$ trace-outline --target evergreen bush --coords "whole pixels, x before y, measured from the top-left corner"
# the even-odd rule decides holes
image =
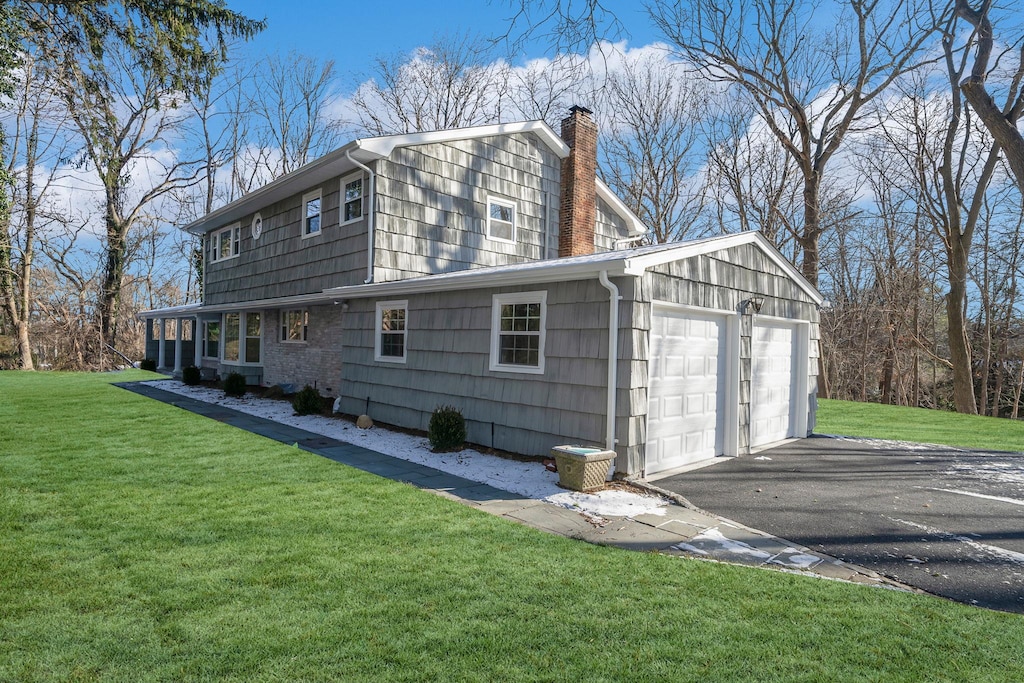
[[[154,359],[145,358],[140,361],[139,365],[139,369],[148,371],[155,372],[157,367],[156,362]]]
[[[182,371],[182,380],[185,385],[192,386],[198,386],[201,381],[201,372],[199,368],[194,366],[187,366]]]
[[[435,452],[458,451],[463,447],[466,437],[465,419],[457,408],[450,406],[439,406],[433,411],[429,424],[428,437],[431,448]]]
[[[223,388],[226,396],[241,397],[245,394],[247,385],[246,378],[238,372],[231,372],[223,382]]]
[[[303,389],[296,394],[292,401],[292,405],[297,415],[311,415],[323,413],[323,400],[318,390],[306,384]]]

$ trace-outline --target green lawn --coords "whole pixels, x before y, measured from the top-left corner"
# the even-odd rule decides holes
[[[598,547],[538,532],[395,482],[381,479],[109,386],[109,382],[149,376],[137,371],[121,375],[0,373],[0,681],[383,680],[563,680],[1024,681],[1024,618],[913,595],[774,572]]]
[[[1024,420],[1013,421],[1006,419],[968,415],[942,411],[867,403],[820,399],[815,431],[819,433],[901,440],[1005,451],[1024,451]]]

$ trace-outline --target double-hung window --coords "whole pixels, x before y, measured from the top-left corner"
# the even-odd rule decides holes
[[[490,369],[496,371],[508,371],[540,374],[544,373],[544,360],[546,305],[546,291],[508,294],[495,294],[492,299],[492,316]]]
[[[220,261],[236,257],[240,254],[240,225],[235,225],[216,232],[211,239],[211,256],[213,261]]]
[[[204,339],[203,356],[209,358],[217,358],[219,353],[220,333],[220,323],[215,321],[208,321],[204,323]]]
[[[516,207],[513,202],[493,197],[487,197],[487,222],[486,233],[488,238],[499,241],[515,243],[516,237]]]
[[[223,360],[226,362],[238,362],[240,358],[240,332],[241,314],[237,313],[228,313],[224,315],[223,326],[224,324],[223,335],[224,342],[223,349]]]
[[[281,342],[306,342],[308,333],[308,311],[300,309],[294,310],[286,310],[282,312],[281,325]]]
[[[360,220],[363,214],[363,175],[359,173],[341,179],[341,224],[349,223]]]
[[[302,237],[311,237],[320,234],[322,226],[321,223],[322,215],[321,211],[322,207],[322,200],[320,190],[304,195],[303,199],[302,216]]]
[[[261,321],[262,317],[260,312],[247,312],[245,313],[226,313],[223,318],[223,353],[222,360],[227,363],[259,364],[261,360],[261,348],[262,334]]]
[[[376,303],[376,320],[375,357],[376,361],[397,362],[406,362],[406,341],[408,305],[406,301],[386,301]]]

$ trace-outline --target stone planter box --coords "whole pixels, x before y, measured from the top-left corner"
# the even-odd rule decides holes
[[[560,485],[567,489],[584,492],[602,487],[606,481],[611,461],[616,457],[615,451],[607,451],[595,448],[589,448],[578,446],[558,446],[553,448],[551,452],[556,462]]]

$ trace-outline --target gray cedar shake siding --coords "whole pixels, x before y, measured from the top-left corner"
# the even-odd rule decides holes
[[[536,286],[432,293],[408,297],[407,358],[404,365],[374,361],[374,300],[353,300],[343,322],[342,411],[357,415],[368,408],[375,420],[425,430],[433,408],[448,403],[464,411],[470,442],[527,454],[544,454],[558,442],[603,445],[606,405],[608,292],[593,278],[574,282],[540,284]],[[640,277],[614,277],[621,294],[616,425],[618,459],[615,467],[622,473],[641,473],[646,436],[649,335],[652,300],[735,312],[754,292],[767,298],[760,314],[810,322],[809,390],[813,393],[817,371],[818,312],[813,299],[755,245],[746,244],[653,267]],[[492,294],[515,291],[547,291],[545,371],[542,375],[489,371]],[[750,329],[754,317],[740,315],[739,450],[748,452],[751,363]],[[814,404],[811,399],[808,426],[812,429]]]
[[[525,454],[545,454],[557,443],[583,443],[603,446],[607,373],[608,293],[595,279],[545,284],[529,287],[475,289],[408,296],[406,363],[374,361],[375,299],[352,300],[344,318],[341,411],[352,414],[364,413],[369,396],[369,414],[377,421],[426,430],[431,413],[438,405],[455,405],[466,417],[469,442]],[[520,291],[547,291],[544,374],[490,371],[492,295]],[[622,363],[621,379],[626,380],[628,364]]]
[[[369,164],[376,173],[375,282],[382,282],[471,268],[510,264],[556,257],[559,236],[558,215],[560,158],[532,133],[513,134],[396,148],[390,157]],[[366,278],[367,219],[339,225],[340,183],[344,174],[259,210],[264,228],[259,240],[253,239],[250,228],[254,212],[240,220],[240,255],[216,262],[210,259],[212,236],[235,223],[220,226],[206,235],[205,305],[216,305],[314,293],[334,287],[359,284]],[[516,244],[489,239],[486,234],[487,197],[513,202],[516,207]],[[598,197],[594,250],[607,251],[614,247],[614,241],[628,236],[627,222]],[[322,194],[322,215],[320,235],[302,238],[303,196],[319,189]],[[370,183],[364,178],[364,198]]]
[[[282,201],[258,209],[263,221],[263,229],[258,241],[252,237],[251,224],[254,213],[240,220],[240,254],[236,257],[213,262],[210,257],[212,236],[235,223],[218,227],[206,235],[206,268],[204,284],[204,304],[212,305],[314,293],[327,288],[359,283],[365,278],[367,241],[365,219],[339,226],[340,176],[320,185],[311,187]],[[302,238],[303,196],[318,189],[323,193],[320,235]]]

